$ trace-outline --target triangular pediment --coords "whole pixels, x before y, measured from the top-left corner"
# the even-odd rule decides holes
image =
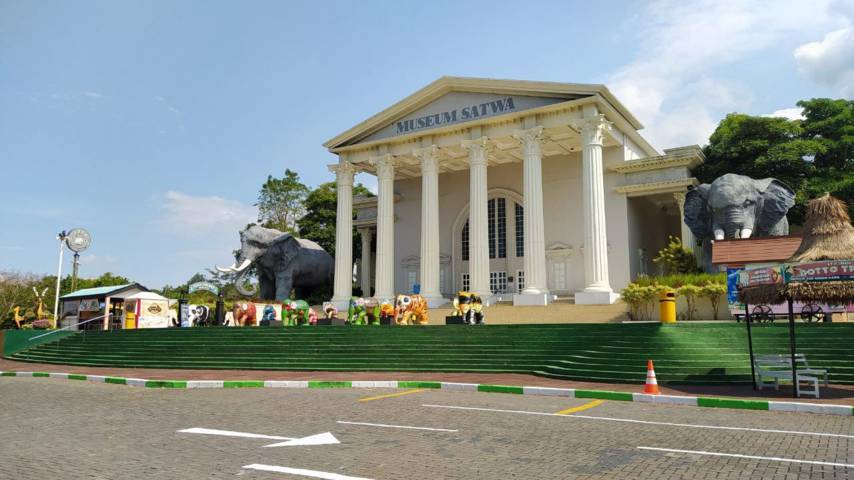
[[[509,114],[597,95],[615,106],[637,129],[642,127],[609,92],[603,85],[558,83],[452,77],[443,77],[325,143],[324,146],[330,149],[412,134],[429,134],[429,130],[480,120],[484,118]]]

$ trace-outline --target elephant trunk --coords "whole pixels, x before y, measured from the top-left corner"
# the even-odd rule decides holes
[[[736,205],[729,205],[720,210],[715,212],[715,220],[713,229],[715,234],[715,238],[719,240],[725,238],[748,238],[752,235],[753,229],[753,220],[751,216],[742,206]]]
[[[248,264],[240,270],[237,276],[234,281],[235,286],[239,293],[245,296],[252,297],[257,293],[257,286],[253,285],[249,288],[245,287],[244,279],[245,273],[246,275]],[[251,263],[251,261],[245,260],[244,265],[248,262]]]

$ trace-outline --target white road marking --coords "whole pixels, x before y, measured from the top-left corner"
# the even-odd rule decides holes
[[[291,437],[274,436],[242,432],[212,429],[202,428],[188,428],[190,429],[178,430],[178,433],[187,433],[211,435],[227,436],[231,437],[252,438],[275,440],[295,440]]]
[[[341,421],[337,421],[337,423],[342,424],[368,426],[390,428],[406,429],[421,430],[429,431],[446,432],[458,432],[458,430],[454,429],[433,428],[423,427],[407,426],[395,425],[383,424],[367,423],[359,422]]]
[[[679,427],[709,429],[742,431],[746,431],[766,433],[778,433],[794,435],[803,435],[854,439],[854,435],[786,430],[723,426],[696,424],[689,424],[651,421],[631,419],[581,415],[576,414],[570,415],[560,415],[555,413],[514,410],[495,409],[475,407],[441,405],[423,404],[423,407],[479,411],[547,416],[553,416],[565,418],[586,419],[630,423]]]
[[[854,464],[850,464],[830,462],[803,460],[775,457],[769,457],[750,455],[713,452],[675,449],[638,446],[637,449],[672,453],[695,454],[699,455],[727,457],[756,460],[763,460],[783,462],[829,466],[847,468],[854,468]]]
[[[260,464],[251,464],[242,467],[242,468],[262,471],[282,473],[323,479],[328,480],[371,480],[370,478],[347,476],[334,473],[286,467]]]
[[[263,446],[266,448],[271,447],[298,446],[316,445],[335,444],[340,444],[336,437],[329,432],[324,432],[326,433],[317,434],[300,438],[290,439],[284,442],[277,443]]]

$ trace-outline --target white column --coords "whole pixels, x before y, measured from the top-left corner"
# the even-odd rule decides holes
[[[358,229],[361,237],[361,254],[360,277],[360,284],[363,296],[364,297],[371,297],[371,246],[373,233],[373,229],[370,227],[363,227]]]
[[[573,127],[581,129],[583,151],[582,162],[584,233],[584,250],[585,280],[586,286],[582,292],[576,292],[575,299],[576,304],[611,304],[619,297],[613,291],[609,283],[605,208],[604,201],[604,183],[602,150],[604,133],[610,129],[611,123],[605,120],[604,114],[597,114],[572,122]]]
[[[487,201],[487,158],[488,152],[487,137],[482,137],[476,140],[463,141],[463,147],[467,148],[469,153],[470,175],[469,242],[470,247],[469,260],[470,290],[480,295],[485,301],[492,296],[489,283],[489,257],[488,234]]]
[[[354,169],[350,162],[343,160],[337,165],[330,166],[330,170],[336,173],[337,181],[336,241],[333,301],[339,309],[348,303],[352,293],[353,270],[352,247],[352,193]]]
[[[524,247],[525,288],[522,293],[514,296],[514,305],[547,305],[549,300],[546,273],[542,176],[542,159],[541,140],[543,129],[540,125],[531,129],[516,131],[513,136],[522,142],[523,164]]]
[[[425,148],[417,149],[412,153],[421,161],[422,173],[421,224],[420,273],[421,293],[432,309],[447,302],[441,297],[440,287],[439,214],[438,171],[438,148],[433,145]]]
[[[372,161],[376,167],[378,182],[377,238],[375,289],[376,289],[375,297],[379,299],[390,299],[394,297],[394,182],[394,156],[386,154]]]

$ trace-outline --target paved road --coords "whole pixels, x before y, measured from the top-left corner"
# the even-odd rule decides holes
[[[0,449],[0,479],[121,479],[154,478],[183,479],[216,478],[277,479],[300,478],[432,479],[703,478],[727,479],[854,478],[854,419],[847,417],[705,409],[557,398],[429,390],[402,394],[400,390],[368,389],[316,390],[292,389],[193,390],[162,390],[39,378],[0,378]],[[294,438],[330,432],[341,444],[262,448],[282,440],[179,433],[188,428],[202,428]],[[425,430],[383,427],[364,423],[435,429]]]

